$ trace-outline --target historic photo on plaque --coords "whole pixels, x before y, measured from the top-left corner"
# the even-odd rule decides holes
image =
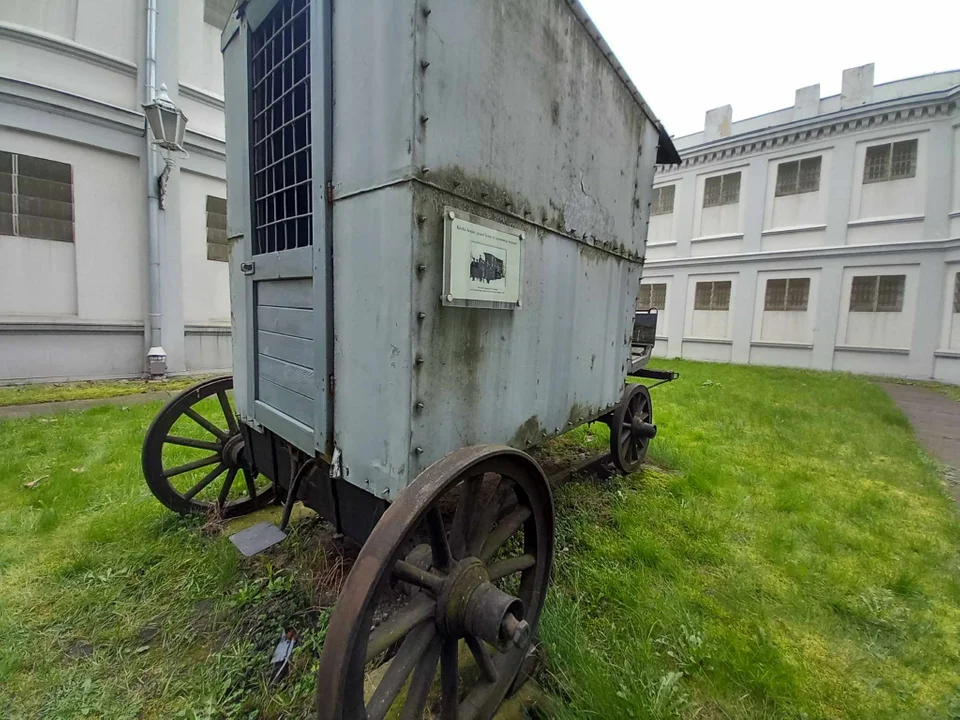
[[[447,209],[445,217],[446,226],[445,245],[444,290],[443,303],[449,305],[498,309],[515,309],[520,303],[520,291],[522,283],[522,233],[516,229],[469,213]]]

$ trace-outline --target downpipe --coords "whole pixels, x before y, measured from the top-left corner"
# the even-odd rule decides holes
[[[153,147],[151,133],[148,125],[145,129],[145,174],[148,214],[147,221],[148,241],[148,319],[145,329],[147,352],[147,370],[151,378],[163,378],[166,373],[166,354],[162,346],[161,263],[161,249],[160,244],[161,224],[159,178],[160,153]],[[156,70],[157,0],[147,0],[146,6],[145,71],[145,81],[144,86],[145,104],[151,104],[156,98]]]

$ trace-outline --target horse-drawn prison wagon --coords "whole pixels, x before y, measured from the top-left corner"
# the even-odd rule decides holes
[[[157,417],[144,443],[144,471],[154,494],[172,510],[245,514],[271,501],[285,505],[284,525],[296,500],[317,511],[362,547],[331,617],[318,679],[318,708],[322,718],[383,718],[392,707],[405,718],[420,717],[429,706],[444,718],[490,717],[514,683],[535,634],[552,566],[554,509],[544,473],[526,451],[585,422],[609,422],[613,463],[626,472],[638,466],[655,431],[646,388],[624,380],[645,366],[649,344],[649,315],[635,313],[655,164],[679,161],[669,138],[576,0],[248,0],[239,3],[223,34],[234,379],[208,380],[172,401]],[[371,692],[363,689],[372,667],[388,662]]]

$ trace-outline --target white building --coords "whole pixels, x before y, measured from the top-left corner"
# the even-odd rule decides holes
[[[0,3],[0,382],[66,378],[140,376],[145,370],[149,338],[148,195],[156,196],[156,181],[145,160],[150,153],[141,106],[147,99],[148,5],[156,6],[156,87],[162,83],[188,118],[185,147],[190,157],[176,160],[156,229],[159,245],[159,325],[169,373],[229,368],[229,300],[226,255],[223,90],[220,31],[233,0],[9,0]]]
[[[732,123],[730,105],[708,111],[704,131],[674,140],[684,160],[681,165],[657,169],[645,268],[638,305],[659,307],[657,355],[895,375],[960,382],[960,80],[960,71],[935,74],[874,86],[872,64],[844,71],[841,95],[821,98],[818,85],[798,89],[793,107]]]

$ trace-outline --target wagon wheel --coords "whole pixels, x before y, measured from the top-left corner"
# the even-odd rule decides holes
[[[517,675],[538,624],[552,565],[554,524],[552,497],[543,472],[527,454],[502,446],[478,446],[454,452],[426,469],[388,508],[365,543],[346,582],[330,620],[318,674],[317,705],[322,720],[379,720],[389,713],[407,720],[425,716],[457,720],[492,717]]]
[[[216,508],[224,517],[234,517],[250,513],[271,501],[274,493],[273,485],[254,473],[246,457],[243,438],[228,393],[233,387],[233,377],[226,376],[202,382],[188,389],[168,402],[151,423],[145,438],[142,453],[142,467],[146,482],[157,499],[168,508],[180,514],[204,513]]]
[[[633,472],[641,465],[647,453],[651,439],[657,435],[657,429],[653,422],[653,410],[649,391],[645,386],[638,384],[629,384],[625,388],[619,407],[615,410],[610,423],[610,446],[612,459],[617,469],[626,474]]]

